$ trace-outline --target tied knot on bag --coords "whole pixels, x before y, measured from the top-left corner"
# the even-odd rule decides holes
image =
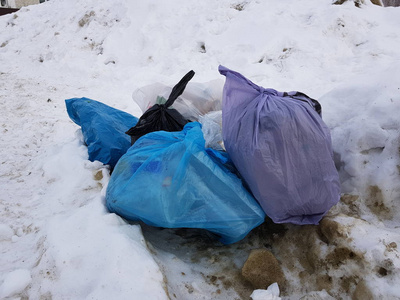
[[[167,101],[163,104],[156,104],[146,110],[140,118],[134,127],[131,128],[125,133],[131,136],[131,146],[142,136],[155,131],[181,131],[186,123],[190,122],[175,109],[168,109],[183,92],[187,84],[195,74],[194,71],[189,71],[173,88]]]
[[[276,96],[280,96],[280,97],[284,96],[284,93],[280,92],[278,92],[278,91],[274,89],[268,88],[259,87],[259,90],[261,94],[271,95]]]

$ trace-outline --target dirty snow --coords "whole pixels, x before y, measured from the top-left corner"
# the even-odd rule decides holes
[[[398,115],[400,108],[400,8],[375,6],[367,0],[360,6],[349,0],[342,5],[332,5],[332,0],[283,1],[279,0],[259,1],[135,1],[54,0],[38,5],[26,7],[16,13],[0,17],[0,103],[1,149],[0,186],[0,299],[243,299],[269,297],[288,299],[400,299],[400,208],[400,119]],[[343,195],[340,203],[332,209],[319,226],[275,225],[267,221],[242,241],[229,246],[219,244],[204,232],[152,228],[141,224],[130,224],[113,214],[108,213],[104,205],[104,192],[109,179],[107,167],[89,160],[80,129],[68,117],[63,100],[74,97],[89,97],[138,116],[142,113],[131,97],[134,91],[154,83],[171,86],[192,68],[196,73],[193,81],[200,83],[221,79],[217,69],[219,63],[238,71],[259,85],[283,91],[299,90],[321,101],[324,120],[331,129],[336,164],[340,173]],[[281,264],[287,280],[279,295],[254,290],[240,275],[240,269],[253,248],[268,248]]]

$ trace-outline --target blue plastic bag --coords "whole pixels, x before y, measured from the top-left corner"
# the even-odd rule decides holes
[[[93,161],[97,160],[113,168],[122,155],[126,153],[131,144],[130,137],[125,132],[137,123],[139,119],[127,113],[111,107],[97,101],[86,98],[75,98],[65,100],[67,111],[69,116],[77,125],[81,126],[84,140],[88,148],[89,160]]]
[[[195,228],[206,229],[220,236],[223,243],[234,243],[245,237],[249,231],[263,222],[265,215],[258,203],[243,186],[241,180],[226,167],[229,163],[229,157],[225,153],[205,148],[205,143],[201,129],[201,125],[197,122],[187,123],[181,132],[171,132],[159,131],[147,134],[139,139],[118,162],[111,176],[106,195],[106,203],[109,210],[116,213],[129,220],[140,220],[149,225],[168,228]]]
[[[275,223],[317,224],[330,208],[338,202],[340,197],[340,186],[338,174],[334,164],[330,132],[319,114],[321,109],[318,102],[300,93],[284,93],[258,86],[238,73],[221,66],[219,70],[221,74],[226,76],[226,80],[223,93],[222,114],[222,129],[224,144],[229,155],[265,212]]]

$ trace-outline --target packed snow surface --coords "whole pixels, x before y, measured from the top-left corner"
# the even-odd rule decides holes
[[[254,299],[400,299],[400,132],[400,8],[376,6],[369,1],[347,1],[340,5],[333,5],[331,0],[205,1],[53,0],[0,17],[0,189],[0,299],[249,299],[251,294]],[[90,162],[80,129],[67,116],[64,100],[75,97],[88,97],[140,117],[142,112],[131,96],[139,89],[154,83],[172,87],[189,70],[195,70],[194,82],[203,83],[222,79],[217,70],[220,64],[241,73],[259,85],[282,91],[299,90],[320,101],[324,120],[331,130],[335,162],[341,178],[342,198],[318,226],[275,225],[267,222],[239,243],[225,247],[201,232],[157,229],[139,224],[130,224],[118,216],[107,212],[104,203],[105,189],[109,179],[109,170],[99,162]],[[285,286],[256,291],[240,277],[240,269],[252,248],[268,248],[280,262],[286,278]]]

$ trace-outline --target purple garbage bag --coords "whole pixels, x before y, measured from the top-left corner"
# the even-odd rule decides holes
[[[292,97],[297,93],[284,93],[271,89],[266,89],[255,84],[239,73],[220,66],[219,70],[221,74],[227,76],[223,91],[222,114],[222,129],[224,145],[229,155],[253,194],[269,217],[276,223],[317,224],[330,208],[338,202],[340,197],[340,186],[338,174],[334,164],[330,133],[329,129],[323,121],[313,105],[312,101],[306,101],[303,93],[301,98]]]

